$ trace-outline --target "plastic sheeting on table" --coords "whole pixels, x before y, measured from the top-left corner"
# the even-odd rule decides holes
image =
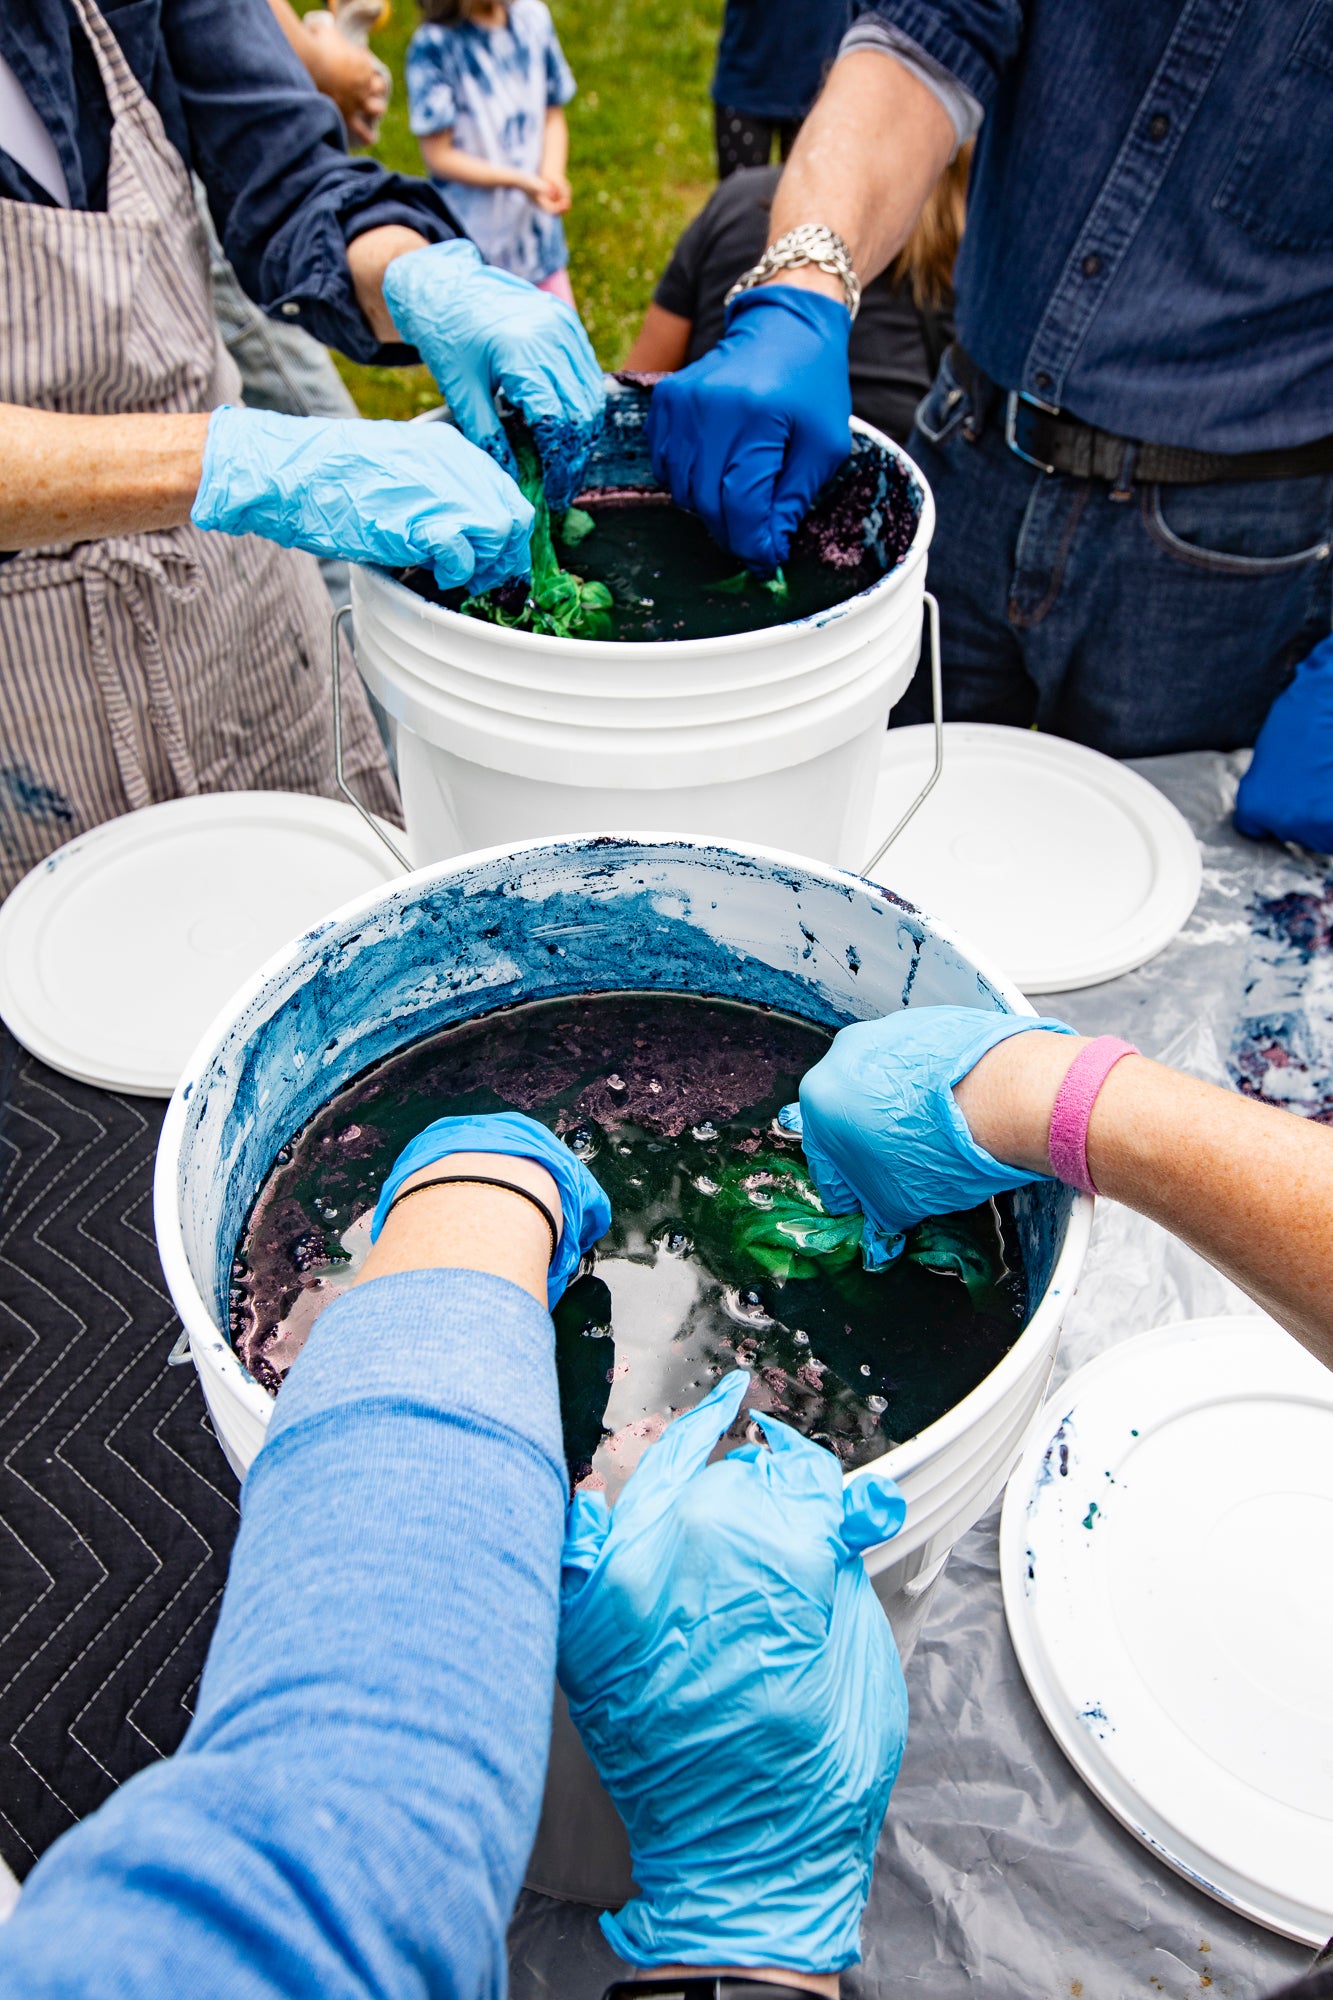
[[[1029,1697],[1006,1633],[998,1570],[998,1507],[955,1548],[908,1672],[911,1724],[907,1755],[889,1809],[863,1932],[863,1965],[843,1978],[846,2000],[903,1994],[935,2000],[1123,2000],[1179,2000],[1211,1991],[1235,2000],[1272,1992],[1309,1966],[1310,1951],[1250,1924],[1161,1865],[1095,1801],[1056,1746]],[[1149,965],[1107,984],[1035,1004],[1087,1033],[1117,1032],[1148,1054],[1211,1082],[1256,1087],[1267,1100],[1333,1119],[1333,885],[1319,860],[1235,835],[1229,816],[1244,758],[1201,753],[1140,761],[1136,766],[1184,811],[1204,847],[1203,893],[1177,941]],[[1054,1381],[1120,1339],[1173,1320],[1255,1309],[1237,1288],[1154,1224],[1103,1201],[1079,1290],[1070,1308]],[[512,2000],[595,2000],[622,1969],[601,1939],[594,1912],[524,1893],[511,1930]],[[1246,1607],[1241,1589],[1233,1602],[1199,1604],[1198,1639],[1202,1654]]]

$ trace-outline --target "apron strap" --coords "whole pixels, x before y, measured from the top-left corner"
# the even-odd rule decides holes
[[[94,0],[69,0],[93,51],[113,120],[145,101],[145,95],[126,59],[115,36]]]
[[[152,608],[146,598],[145,585],[151,582],[181,603],[198,596],[203,584],[196,565],[188,559],[171,558],[170,570],[157,553],[126,537],[76,546],[69,558],[83,590],[89,629],[89,653],[124,793],[131,810],[154,803],[135,725],[135,715],[144,705],[180,796],[197,796],[200,786],[177,701],[170,686]],[[113,588],[136,629],[143,692],[126,685],[126,673],[134,667],[110,645],[107,624],[108,603]]]

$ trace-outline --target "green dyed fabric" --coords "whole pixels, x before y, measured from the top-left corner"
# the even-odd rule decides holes
[[[461,607],[464,612],[508,627],[564,637],[599,639],[612,636],[611,592],[603,582],[586,581],[563,568],[555,552],[550,512],[544,489],[540,459],[531,438],[524,431],[513,436],[520,488],[536,513],[531,543],[532,578],[529,596],[518,610],[507,609],[499,592],[467,599]],[[594,525],[590,516],[578,509],[570,509],[564,520],[564,539],[572,546],[586,537]]]
[[[757,1155],[753,1162],[724,1170],[712,1210],[729,1237],[733,1254],[777,1282],[812,1277],[819,1268],[833,1273],[860,1259],[863,1229],[861,1215],[833,1216],[827,1212],[806,1170],[786,1157]],[[921,1267],[960,1279],[977,1310],[995,1309],[996,1288],[1007,1271],[998,1223],[987,1209],[967,1217],[928,1218],[909,1232],[903,1255]]]

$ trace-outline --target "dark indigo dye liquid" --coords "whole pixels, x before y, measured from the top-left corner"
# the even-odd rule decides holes
[[[579,503],[595,525],[573,548],[564,546],[557,533],[554,544],[561,564],[582,579],[605,583],[612,595],[609,639],[638,642],[695,639],[734,635],[791,622],[831,609],[869,586],[883,574],[883,566],[869,551],[860,562],[838,566],[822,559],[817,546],[797,544],[783,572],[785,589],[757,582],[711,536],[701,520],[664,500],[588,498]],[[428,599],[458,609],[467,593],[439,591],[426,571],[407,572],[403,580]]]
[[[411,1045],[351,1082],[282,1151],[257,1199],[238,1250],[231,1297],[233,1339],[253,1374],[276,1390],[319,1310],[339,1293],[366,1253],[371,1207],[397,1153],[428,1121],[445,1115],[519,1109],[558,1131],[588,1162],[612,1201],[613,1227],[555,1312],[558,1373],[570,1476],[615,1491],[673,1414],[698,1402],[723,1372],[740,1365],[754,1373],[747,1408],[768,1409],[829,1447],[850,1470],[941,1416],[994,1367],[1021,1331],[1027,1293],[1006,1203],[974,1212],[965,1224],[995,1242],[998,1277],[979,1310],[963,1281],[904,1258],[877,1275],[852,1265],[778,1283],[745,1254],[717,1190],[766,1160],[803,1161],[799,1146],[774,1127],[775,1116],[828,1046],[827,1032],[760,1008],[660,994],[614,994],[531,1004],[491,1014]]]

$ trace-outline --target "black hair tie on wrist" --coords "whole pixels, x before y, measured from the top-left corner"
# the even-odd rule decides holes
[[[470,1185],[490,1187],[509,1192],[525,1200],[541,1214],[549,1230],[551,1245],[548,1266],[555,1256],[560,1241],[560,1230],[555,1218],[547,1204],[536,1194],[510,1181],[499,1178],[475,1175],[451,1175],[420,1182],[399,1192],[390,1204],[384,1219],[385,1224],[402,1202],[421,1192],[435,1188]]]

